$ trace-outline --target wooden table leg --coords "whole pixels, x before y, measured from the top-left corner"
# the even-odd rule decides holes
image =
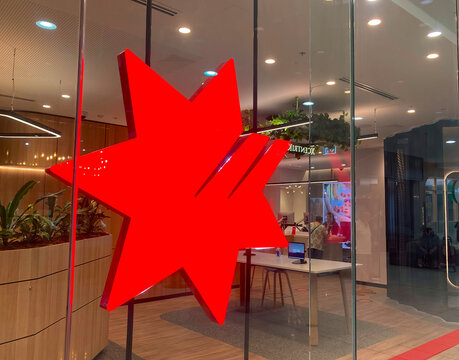
[[[343,301],[344,311],[347,327],[348,331],[350,331],[351,327],[351,323],[349,307],[348,299],[345,282],[346,282],[346,275],[347,271],[343,270],[339,272],[339,275],[341,287]]]
[[[240,306],[244,306],[245,304],[245,291],[246,285],[245,287],[246,279],[245,273],[246,271],[246,264],[240,263]]]
[[[310,345],[318,345],[319,340],[318,327],[318,297],[317,274],[310,274],[310,287],[311,301],[309,309],[310,313],[310,324],[309,322],[310,330]]]

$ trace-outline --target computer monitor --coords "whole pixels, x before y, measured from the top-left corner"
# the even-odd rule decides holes
[[[291,242],[289,243],[288,254],[288,258],[295,259],[298,261],[294,261],[293,264],[304,264],[306,263],[305,258],[305,243]]]

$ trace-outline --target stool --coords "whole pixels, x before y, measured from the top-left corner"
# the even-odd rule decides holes
[[[261,302],[263,306],[266,289],[266,286],[269,278],[269,274],[273,272],[274,279],[273,292],[273,296],[274,308],[276,308],[276,274],[279,279],[280,293],[281,298],[282,306],[284,306],[284,297],[282,283],[282,279],[281,274],[284,274],[287,280],[290,293],[292,299],[292,303],[295,310],[296,310],[296,306],[291,285],[287,270],[266,267],[265,269],[266,271]]]
[[[255,273],[256,265],[252,265],[252,271],[250,287],[252,288]],[[266,268],[262,267],[262,277],[261,285],[263,288],[264,281],[264,277],[265,269]],[[270,282],[268,277],[268,289],[270,289]]]

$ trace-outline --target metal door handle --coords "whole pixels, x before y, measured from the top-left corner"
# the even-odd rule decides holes
[[[455,285],[450,279],[449,274],[449,255],[448,246],[449,248],[448,239],[448,221],[447,217],[448,213],[447,208],[447,197],[448,193],[447,184],[447,177],[453,173],[458,172],[456,169],[455,171],[451,171],[445,174],[444,178],[443,187],[443,193],[444,211],[445,241],[445,246],[446,268],[446,275],[447,283],[451,286],[459,290],[459,286]]]

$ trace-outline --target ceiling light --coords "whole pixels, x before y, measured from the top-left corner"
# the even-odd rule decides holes
[[[434,32],[430,32],[427,36],[430,38],[432,38],[440,36],[442,33],[439,31],[432,31]]]
[[[363,120],[363,117],[355,117],[354,120]]]
[[[218,73],[214,71],[210,70],[206,71],[203,73],[207,76],[216,76]]]
[[[61,97],[67,99],[71,98],[70,97],[70,95],[64,94],[62,94]]]
[[[181,27],[177,30],[181,33],[184,34],[189,34],[191,31],[191,29],[187,27]]]
[[[48,21],[40,20],[41,21],[37,21],[36,24],[38,27],[49,30],[53,30],[57,28],[57,26],[55,24]]]
[[[306,101],[302,103],[304,106],[310,106],[314,105],[314,102],[310,101]]]
[[[0,133],[0,138],[60,138],[61,134],[60,132],[47,126],[25,117],[14,112],[8,111],[0,110],[0,117],[4,117],[21,123],[39,130],[43,131],[45,133]],[[42,153],[42,158],[44,155]]]
[[[456,140],[447,140],[446,143],[449,144],[455,144],[456,142]]]
[[[345,167],[347,165],[344,163],[342,163],[341,166]]]
[[[276,131],[285,129],[290,128],[307,125],[312,123],[312,121],[308,120],[304,120],[306,121],[298,121],[279,125],[275,125],[265,128],[260,129],[255,133],[262,133]],[[249,136],[255,132],[247,131],[240,135],[240,137]]]
[[[373,133],[375,134],[371,134],[363,135],[359,136],[357,140],[360,141],[368,140],[373,139],[379,138],[378,137],[378,133]]]
[[[326,84],[327,85],[331,86],[336,84],[336,82],[334,81],[330,81],[326,82]]]
[[[439,57],[439,54],[435,53],[431,53],[426,56],[428,60],[429,59],[435,59]]]
[[[414,113],[417,111],[414,109],[410,109],[406,111],[409,113]]]
[[[349,94],[352,92],[349,90],[345,90],[344,92],[345,94]]]
[[[266,64],[275,64],[276,62],[277,61],[273,58],[267,58],[265,61]]]
[[[368,21],[368,25],[371,26],[375,26],[380,25],[382,21],[380,19],[374,18],[376,19],[372,19]]]
[[[25,142],[25,146],[29,146],[31,144],[29,142]]]
[[[52,107],[49,105],[45,104],[41,106],[44,108],[49,109]]]

